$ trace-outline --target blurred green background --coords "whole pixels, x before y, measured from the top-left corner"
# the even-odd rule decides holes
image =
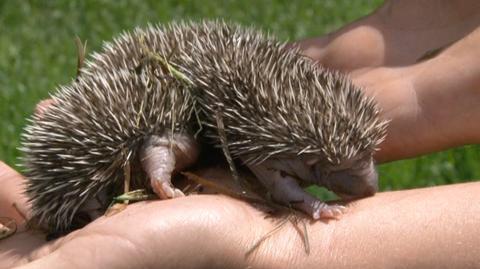
[[[124,1],[120,0],[76,1],[30,1],[0,0],[0,117],[2,121],[0,128],[0,159],[13,166],[17,161],[20,135],[28,117],[39,100],[47,98],[57,85],[68,83],[74,77],[76,70],[76,49],[74,43],[75,35],[88,42],[88,52],[100,49],[103,40],[108,40],[122,31],[149,23],[164,22],[181,19],[222,18],[248,25],[252,25],[268,31],[285,40],[293,40],[325,34],[369,13],[381,5],[382,0],[328,0],[306,1],[275,0],[259,1],[210,0],[168,1]],[[471,146],[430,155],[411,160],[400,161],[380,166],[381,186],[382,190],[418,187],[466,181],[480,177],[480,155],[478,146]]]

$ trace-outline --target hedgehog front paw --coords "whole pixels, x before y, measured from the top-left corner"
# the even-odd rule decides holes
[[[265,165],[250,166],[251,169],[257,177],[269,191],[275,201],[291,206],[309,215],[314,219],[338,219],[346,210],[345,206],[337,205],[329,205],[319,200],[301,188],[296,179],[280,170],[269,168]]]
[[[291,198],[288,202],[292,207],[304,212],[310,216],[315,220],[322,219],[338,219],[347,211],[346,207],[339,205],[329,205],[324,202],[319,200],[308,193],[299,187],[299,188],[296,192],[295,199]]]
[[[346,211],[346,207],[345,206],[337,205],[329,205],[325,203],[318,200],[316,200],[310,205],[306,205],[306,211],[310,212],[310,216],[311,215],[313,219],[337,219],[341,217]]]

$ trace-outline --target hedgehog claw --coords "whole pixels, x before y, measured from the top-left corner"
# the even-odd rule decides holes
[[[328,205],[322,202],[317,200],[312,207],[312,214],[311,214],[313,219],[337,219],[341,217],[346,211],[346,207],[339,205]]]
[[[182,191],[174,187],[173,186],[170,181],[156,180],[151,180],[151,185],[155,193],[162,199],[169,199],[174,198],[181,197],[185,196]]]
[[[173,198],[183,197],[186,195],[179,189],[175,188],[174,191],[174,196]]]
[[[346,207],[339,205],[329,205],[315,198],[310,196],[309,194],[305,194],[306,198],[301,202],[291,203],[293,207],[302,211],[306,213],[311,216],[314,220],[323,219],[339,219],[346,211]]]

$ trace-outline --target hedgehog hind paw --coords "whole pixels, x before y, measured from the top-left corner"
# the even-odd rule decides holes
[[[192,136],[176,134],[173,137],[169,136],[164,136],[152,135],[144,140],[140,153],[141,162],[144,170],[150,179],[152,188],[157,195],[162,199],[167,199],[185,196],[182,191],[174,187],[171,181],[172,175],[175,171],[180,171],[195,162],[198,156],[198,150],[196,142]]]

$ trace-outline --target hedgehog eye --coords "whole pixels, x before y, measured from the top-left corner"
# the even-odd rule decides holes
[[[360,160],[356,162],[352,165],[352,169],[355,170],[360,170],[367,169],[371,163],[371,159],[367,159],[369,160]]]
[[[319,161],[320,160],[316,157],[311,157],[313,158],[306,158],[305,161],[306,166],[310,167],[314,167]]]
[[[325,166],[318,163],[311,167],[313,175],[318,179],[323,179],[327,178],[330,173],[330,170],[326,167]]]

